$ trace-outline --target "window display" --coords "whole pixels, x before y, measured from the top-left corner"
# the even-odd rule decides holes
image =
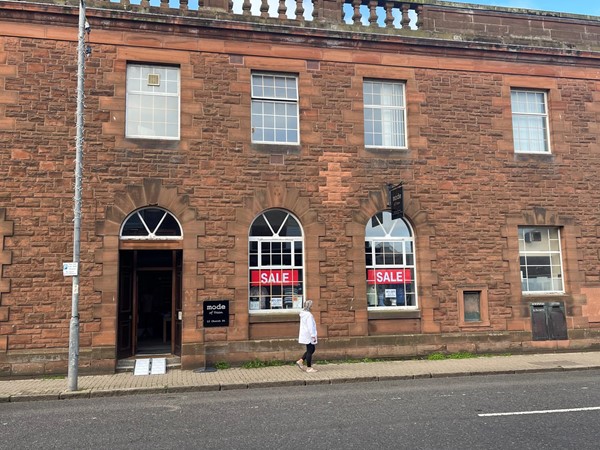
[[[280,210],[269,210],[257,217],[251,227],[249,239],[249,311],[301,309],[303,301],[303,242],[302,231],[298,221],[288,212]]]
[[[367,286],[367,304],[369,308],[384,307],[417,307],[416,288],[414,242],[411,230],[407,222],[402,219],[392,220],[390,212],[381,212],[372,217],[366,228],[365,250],[367,274],[366,278]]]

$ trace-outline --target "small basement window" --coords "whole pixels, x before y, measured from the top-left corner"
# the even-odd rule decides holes
[[[458,293],[459,327],[477,327],[490,326],[488,311],[488,298],[486,286],[475,286],[469,287],[459,288]]]

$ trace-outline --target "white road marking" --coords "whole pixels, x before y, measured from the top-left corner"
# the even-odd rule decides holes
[[[600,406],[596,407],[588,407],[578,408],[562,409],[548,410],[526,411],[507,412],[501,413],[488,413],[478,414],[479,417],[509,416],[514,415],[525,415],[540,414],[557,413],[576,412],[587,411],[600,410]]]

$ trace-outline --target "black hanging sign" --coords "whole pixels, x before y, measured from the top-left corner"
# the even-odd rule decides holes
[[[229,326],[229,300],[216,300],[214,301],[204,301],[203,306],[203,323],[204,327],[224,327]]]
[[[390,205],[392,220],[403,218],[404,214],[404,206],[403,187],[402,183],[395,186],[389,185],[390,201]]]

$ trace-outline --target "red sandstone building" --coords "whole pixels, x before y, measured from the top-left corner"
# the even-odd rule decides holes
[[[156,353],[178,356],[184,369],[221,361],[294,360],[299,356],[298,311],[305,299],[312,299],[319,332],[319,358],[408,357],[437,351],[508,352],[599,348],[600,340],[600,24],[599,18],[428,1],[403,2],[324,0],[254,4],[221,0],[167,2],[87,0],[87,18],[92,28],[85,73],[85,141],[80,279],[80,366],[88,372],[112,372],[121,360]],[[72,260],[78,0],[0,1],[0,374],[15,375],[66,372],[71,308],[71,279],[63,275],[62,264]],[[403,217],[391,219],[388,186],[403,183]],[[226,306],[228,325],[207,326],[208,308]]]

